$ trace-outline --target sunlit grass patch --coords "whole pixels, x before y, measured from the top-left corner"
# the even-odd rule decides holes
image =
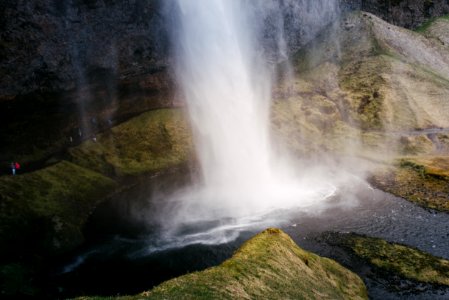
[[[72,161],[84,167],[94,170],[103,174],[115,176],[137,175],[159,170],[185,162],[190,157],[193,148],[190,128],[180,109],[162,109],[145,113],[113,128],[111,130],[97,136],[96,141],[90,140],[83,143],[79,146],[69,150]]]
[[[449,261],[441,258],[435,257],[429,254],[414,248],[399,244],[391,243],[381,239],[351,234],[344,237],[344,244],[349,247],[360,257],[367,260],[372,264],[380,268],[397,274],[409,279],[415,280],[421,282],[445,285],[449,285]]]

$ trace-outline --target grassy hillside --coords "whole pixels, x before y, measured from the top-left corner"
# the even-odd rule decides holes
[[[361,142],[364,150],[382,146],[387,150],[401,151],[401,137],[409,138],[409,131],[431,128],[449,128],[449,56],[449,46],[436,37],[449,30],[449,23],[444,19],[433,21],[438,25],[433,34],[424,35],[389,24],[370,14],[361,12],[350,14],[342,19],[339,26],[327,29],[316,39],[295,55],[292,60],[295,71],[295,77],[280,82],[274,91],[275,101],[272,115],[275,131],[282,134],[287,127],[289,135],[295,133],[309,143],[299,143],[317,148],[344,150],[344,144],[335,144],[333,141],[350,136],[357,142]],[[374,133],[379,135],[375,143],[369,135]],[[428,146],[423,152],[432,152],[433,148]]]
[[[68,162],[63,161],[38,171],[17,176],[6,176],[0,177],[0,237],[2,246],[8,244],[10,249],[18,249],[10,243],[22,243],[33,244],[26,240],[26,236],[38,243],[47,250],[59,251],[78,244],[82,241],[81,228],[88,216],[92,211],[116,185],[114,181],[101,175]],[[1,251],[6,251],[4,246]],[[32,245],[33,249],[38,245]]]
[[[96,141],[88,140],[75,147],[69,149],[67,157],[70,161],[61,161],[49,166],[46,162],[41,169],[31,172],[25,168],[16,176],[6,175],[0,177],[0,244],[5,246],[0,247],[0,292],[7,295],[34,295],[39,292],[34,288],[40,271],[45,268],[45,262],[49,257],[67,252],[82,244],[84,240],[82,230],[92,211],[113,192],[125,186],[128,181],[121,181],[124,177],[149,174],[176,166],[187,161],[191,154],[192,145],[190,132],[180,110],[163,109],[145,113],[98,135]]]
[[[156,171],[185,162],[191,156],[193,147],[189,125],[186,121],[180,109],[162,109],[145,113],[96,136],[96,141],[89,140],[76,147],[70,149],[69,153],[73,162],[86,168],[111,176],[118,176],[137,175]]]
[[[5,296],[17,296],[32,295],[38,292],[35,282],[39,280],[39,270],[45,267],[45,259],[72,249],[83,242],[82,228],[95,207],[117,186],[113,180],[99,174],[65,161],[56,164],[34,172],[16,176],[0,176],[0,246],[0,291]]]
[[[449,203],[448,181],[446,177],[434,176],[430,169],[440,168],[439,173],[447,171],[447,165],[438,166],[441,161],[447,161],[449,156],[449,42],[447,35],[449,24],[447,17],[434,20],[418,33],[392,25],[368,13],[358,12],[345,15],[336,26],[331,26],[325,30],[313,41],[296,54],[292,60],[295,73],[293,78],[283,78],[276,87],[274,93],[275,99],[272,110],[273,135],[288,148],[298,155],[332,155],[338,158],[348,155],[365,159],[367,163],[359,167],[370,166],[366,171],[373,172],[371,162],[382,162],[381,171],[376,171],[373,182],[380,188],[425,206],[447,211]],[[414,163],[425,166],[425,177],[414,169],[395,161],[404,157],[413,157]],[[389,169],[384,163],[390,164]]]

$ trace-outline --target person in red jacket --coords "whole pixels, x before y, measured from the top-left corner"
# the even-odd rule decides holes
[[[19,163],[17,162],[12,162],[11,165],[12,174],[13,176],[17,174],[18,171],[21,167]]]

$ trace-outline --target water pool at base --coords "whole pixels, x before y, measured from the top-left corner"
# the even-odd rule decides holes
[[[365,282],[371,299],[449,299],[449,288],[420,284],[380,272],[371,267],[344,249],[328,242],[323,232],[352,232],[380,238],[414,247],[437,256],[449,259],[449,214],[424,209],[405,200],[371,188],[365,183],[347,190],[341,190],[324,207],[315,211],[276,210],[265,216],[250,217],[245,220],[233,220],[229,219],[191,224],[175,235],[169,237],[161,235],[158,226],[135,218],[136,207],[144,214],[148,214],[155,204],[148,200],[145,195],[152,194],[145,185],[118,196],[98,209],[92,217],[86,231],[88,242],[86,246],[59,262],[54,271],[52,294],[61,297],[88,295],[122,295],[137,294],[171,278],[219,264],[229,257],[246,240],[267,227],[280,227],[301,247],[319,255],[332,258],[360,275]]]

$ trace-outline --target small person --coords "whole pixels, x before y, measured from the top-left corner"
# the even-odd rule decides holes
[[[14,162],[11,162],[11,168],[12,174],[14,177],[16,173],[16,169],[15,164]]]

